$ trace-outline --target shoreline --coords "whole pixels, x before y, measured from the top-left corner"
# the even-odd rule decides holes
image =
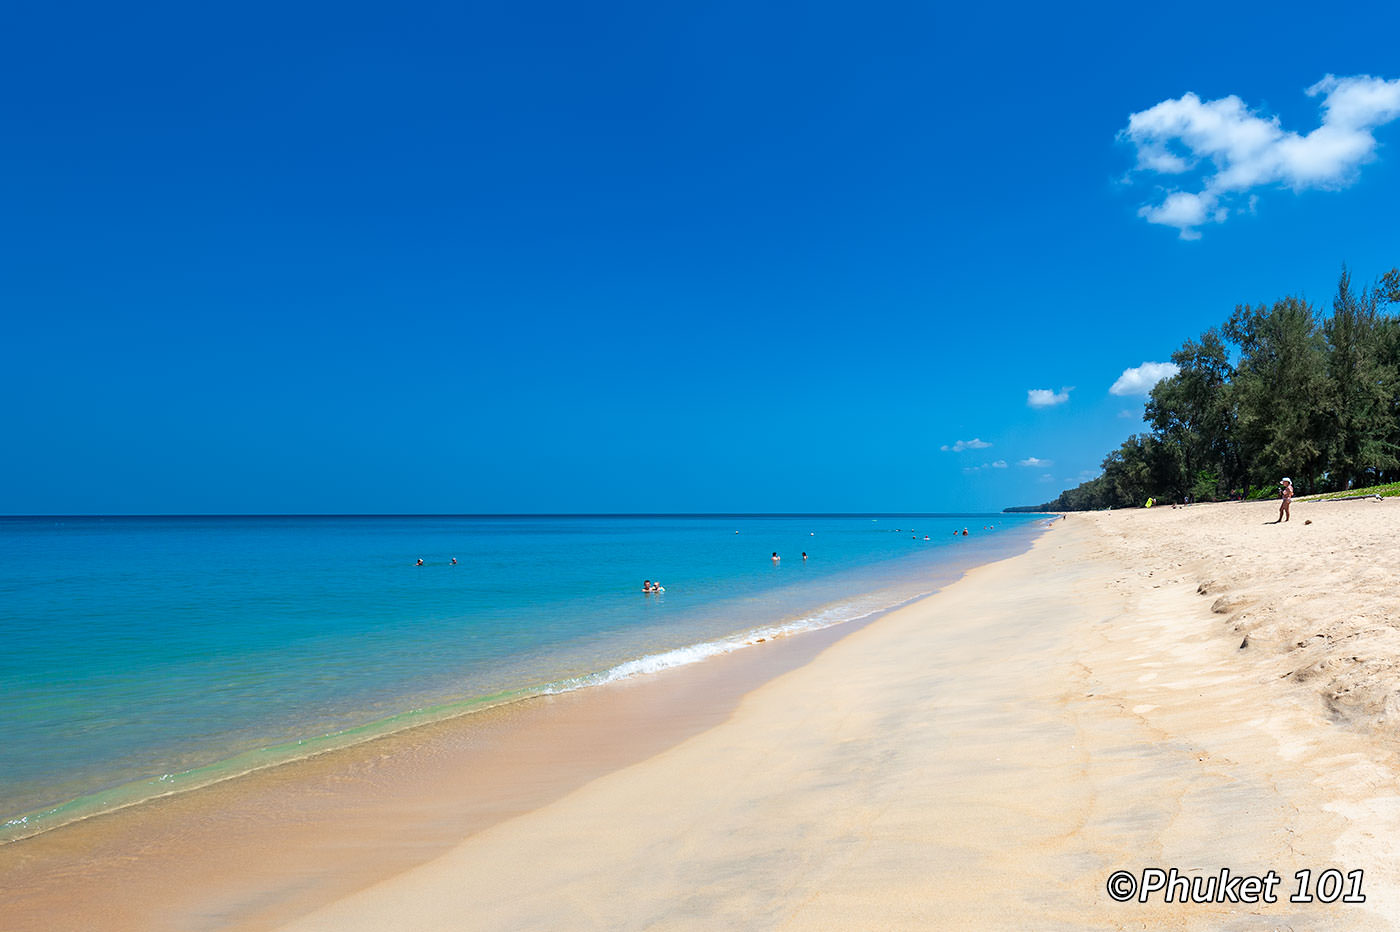
[[[592,687],[639,674],[647,675],[775,639],[854,621],[899,607],[909,600],[909,592],[894,593],[878,590],[844,595],[824,604],[811,604],[802,612],[765,619],[761,616],[742,618],[749,626],[734,630],[691,630],[694,641],[663,638],[631,646],[642,652],[590,658],[613,666],[588,667],[575,662],[558,664],[538,677],[499,678],[491,684],[497,691],[467,697],[424,695],[422,705],[403,704],[376,712],[383,717],[335,723],[332,731],[284,730],[264,744],[236,744],[223,750],[198,747],[182,761],[165,762],[166,773],[152,765],[112,777],[88,775],[86,784],[72,778],[63,788],[73,795],[21,796],[32,807],[0,813],[0,846],[43,834],[69,824],[189,792],[324,754],[333,753],[390,735],[551,694]],[[947,563],[926,578],[928,590],[912,596],[918,599],[954,579],[987,555],[948,557]],[[1029,522],[1011,538],[1010,552],[1020,552],[1039,531]],[[55,790],[53,782],[35,781],[34,786]],[[875,587],[874,581],[861,577],[857,579]]]
[[[423,722],[79,818],[0,845],[0,896],[12,929],[263,929],[431,859],[464,838],[547,803],[600,776],[635,763],[724,721],[748,691],[809,661],[827,647],[903,605],[834,623],[788,630],[774,623],[734,635],[739,647],[707,654],[698,661],[553,691],[545,689],[512,700]],[[472,774],[471,786],[452,786],[463,771]],[[958,578],[967,567],[950,564],[950,579]],[[352,832],[332,824],[354,819]],[[172,900],[170,886],[186,888]]]
[[[266,770],[293,765],[325,755],[351,751],[362,745],[453,722],[468,728],[473,716],[499,712],[519,704],[594,688],[603,688],[641,676],[652,676],[767,643],[850,625],[855,628],[908,603],[900,603],[852,617],[823,623],[810,623],[810,619],[765,625],[709,641],[698,642],[620,662],[609,669],[489,696],[460,700],[426,708],[412,709],[338,732],[310,737],[287,743],[249,750],[195,769],[117,786],[17,816],[0,824],[0,848],[81,822],[247,777]],[[60,813],[72,814],[51,823],[42,820]]]

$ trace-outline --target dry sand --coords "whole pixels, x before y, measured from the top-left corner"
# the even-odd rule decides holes
[[[101,901],[82,851],[99,828],[137,880],[171,857],[171,850],[122,851],[129,828],[165,807],[74,827],[66,842],[0,848],[0,889],[28,870],[27,915],[36,928],[287,928],[299,930],[639,928],[1400,929],[1400,805],[1395,725],[1400,626],[1392,591],[1400,569],[1400,502],[1302,503],[1281,526],[1270,503],[1075,515],[1055,525],[1028,553],[978,569],[934,596],[862,627],[744,696],[709,703],[701,669],[649,678],[646,685],[582,696],[500,731],[527,763],[474,785],[482,759],[434,750],[420,799],[381,807],[363,793],[340,825],[345,766],[325,760],[291,782],[328,812],[332,824],[299,822],[300,874],[228,864],[220,884],[195,868],[143,914],[78,912],[87,925],[41,922],[65,890]],[[1173,867],[1195,876],[1280,874],[1276,904],[1114,903],[1104,888],[1113,871]],[[1364,870],[1364,904],[1289,903],[1296,871]],[[388,768],[464,733],[451,727],[346,760]],[[556,769],[543,791],[518,792],[511,781],[546,764]],[[486,791],[490,818],[465,819],[458,807]],[[418,820],[411,837],[385,833],[405,810]],[[0,927],[16,927],[15,901],[0,892]],[[673,713],[661,718],[639,714],[639,705],[667,701]],[[366,848],[388,838],[399,852],[365,860]],[[754,685],[727,675],[711,681],[718,692]],[[241,836],[271,842],[265,821]],[[648,740],[615,746],[631,728]],[[352,847],[353,875],[339,869]],[[332,870],[307,870],[308,856]]]
[[[1400,542],[1400,503],[1301,503],[1287,525],[1267,525],[1277,507],[1263,503],[1073,516],[1055,527],[1027,554],[977,570],[948,589],[845,638],[812,662],[748,695],[730,720],[648,760],[596,780],[550,805],[495,826],[433,861],[324,908],[292,926],[296,930],[595,928],[1015,928],[1386,929],[1400,925],[1400,797],[1391,717],[1397,622],[1392,599]],[[1200,875],[1281,875],[1276,904],[1115,903],[1104,890],[1111,872],[1153,867]],[[1296,871],[1364,870],[1364,904],[1289,903]]]

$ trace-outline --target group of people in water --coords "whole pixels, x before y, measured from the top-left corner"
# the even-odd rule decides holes
[[[643,581],[642,592],[649,594],[666,592],[664,587],[660,585],[659,581],[654,581],[647,579]],[[780,556],[775,550],[771,555],[771,562],[776,566],[781,560]],[[808,560],[808,554],[804,550],[801,554],[801,558],[804,562]]]
[[[664,593],[665,589],[658,582],[647,579],[643,581],[642,591],[647,594]],[[774,566],[778,565],[782,559],[778,552],[772,551],[770,559]],[[953,536],[969,536],[969,529],[965,527],[959,531],[954,529]],[[808,553],[804,551],[800,555],[803,562],[808,560]],[[992,530],[995,526],[984,526],[984,530]],[[929,535],[925,535],[923,539],[927,541],[931,539]],[[896,528],[896,532],[902,531],[900,528]],[[916,534],[912,539],[918,539]],[[739,534],[738,529],[734,533]]]
[[[422,567],[426,565],[422,558],[417,558],[416,566]],[[458,562],[454,555],[450,560],[450,565],[457,565]]]
[[[953,533],[953,537],[962,536],[969,536],[969,529],[965,526],[960,532],[955,529]],[[926,541],[930,541],[931,537],[926,534],[922,539]],[[912,534],[910,539],[918,540],[917,534]],[[984,526],[984,530],[994,529],[994,526]],[[896,527],[895,532],[902,532],[902,529]],[[913,531],[912,527],[910,530]]]

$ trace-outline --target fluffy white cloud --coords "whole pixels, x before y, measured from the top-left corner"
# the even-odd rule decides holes
[[[1038,458],[1034,456],[1018,461],[1018,465],[1024,467],[1048,467],[1053,465],[1052,461]]]
[[[1226,220],[1237,198],[1258,185],[1282,185],[1298,191],[1308,188],[1338,189],[1354,182],[1360,166],[1374,158],[1377,143],[1373,130],[1400,117],[1400,79],[1388,80],[1365,75],[1338,78],[1330,74],[1306,90],[1308,97],[1322,96],[1320,126],[1305,135],[1283,129],[1277,117],[1265,118],[1249,108],[1235,95],[1204,102],[1193,92],[1130,115],[1127,127],[1118,135],[1136,148],[1137,169],[1162,175],[1182,175],[1201,169],[1203,174],[1197,191],[1170,190],[1159,203],[1144,205],[1138,213],[1150,222],[1175,227],[1184,239],[1200,238],[1199,226]]]
[[[1059,393],[1046,389],[1034,389],[1028,390],[1027,404],[1034,408],[1043,408],[1061,404],[1067,401],[1072,387],[1062,387]]]
[[[1138,367],[1125,369],[1109,390],[1111,394],[1119,396],[1147,395],[1160,380],[1176,375],[1180,370],[1177,365],[1167,362],[1144,362]]]
[[[969,449],[983,449],[991,447],[992,443],[981,441],[978,437],[971,440],[959,440],[951,445],[942,445],[940,449],[946,452],[962,452]]]

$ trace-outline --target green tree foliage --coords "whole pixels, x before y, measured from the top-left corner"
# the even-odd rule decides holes
[[[1163,454],[1172,461],[1172,468],[1163,467],[1165,480],[1169,487],[1158,492],[1171,492],[1174,499],[1189,494],[1199,498],[1215,498],[1222,490],[1218,487],[1222,481],[1227,485],[1240,478],[1241,467],[1235,441],[1236,425],[1227,390],[1233,373],[1227,349],[1218,331],[1211,328],[1197,341],[1188,341],[1170,357],[1179,368],[1178,374],[1163,380],[1155,386],[1148,401],[1144,417],[1165,447]],[[1203,491],[1197,488],[1203,472],[1217,477],[1216,486]]]
[[[1374,484],[1382,473],[1400,466],[1396,444],[1394,406],[1396,383],[1395,359],[1388,356],[1381,334],[1381,308],[1398,287],[1394,278],[1356,296],[1351,286],[1349,273],[1344,269],[1334,301],[1333,314],[1324,326],[1328,394],[1324,406],[1327,418],[1326,449],[1329,472],[1342,487]],[[1389,329],[1394,331],[1395,320],[1389,320]]]
[[[1325,468],[1325,358],[1321,322],[1312,305],[1291,296],[1269,306],[1239,306],[1224,327],[1227,337],[1239,347],[1240,359],[1229,391],[1236,416],[1245,478],[1252,486],[1276,482],[1280,476],[1290,475],[1301,495],[1316,490]]]
[[[1394,269],[1358,294],[1344,268],[1328,317],[1300,298],[1290,297],[1268,304],[1237,306],[1226,322],[1183,344],[1170,358],[1180,371],[1154,387],[1143,415],[1152,433],[1132,436],[1103,460],[1103,474],[1040,506],[1039,510],[1077,510],[1141,506],[1149,497],[1163,501],[1267,497],[1281,476],[1289,474],[1300,493],[1343,490],[1400,479],[1400,320],[1385,310],[1400,303],[1400,269]]]

